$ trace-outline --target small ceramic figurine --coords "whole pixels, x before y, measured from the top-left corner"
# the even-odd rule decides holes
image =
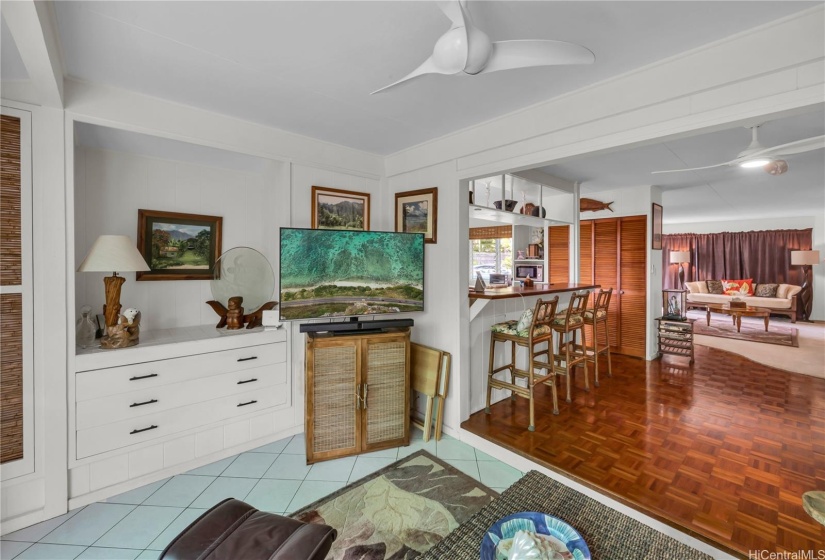
[[[108,335],[101,338],[100,344],[101,348],[111,349],[124,348],[139,344],[140,320],[140,311],[134,308],[127,308],[120,316],[117,324],[108,328]]]

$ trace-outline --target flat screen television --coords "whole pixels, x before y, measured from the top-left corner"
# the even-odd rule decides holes
[[[280,320],[327,319],[424,311],[424,235],[416,233],[280,228]]]

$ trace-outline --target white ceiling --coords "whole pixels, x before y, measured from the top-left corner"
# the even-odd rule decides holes
[[[741,126],[734,128],[663,141],[655,144],[581,157],[540,168],[546,173],[572,181],[580,181],[582,196],[631,186],[656,185],[663,189],[664,219],[666,223],[676,223],[778,217],[821,216],[825,213],[825,150],[821,149],[785,157],[790,169],[783,175],[773,176],[758,168],[725,167],[680,173],[651,175],[651,171],[689,168],[716,164],[731,160],[751,142],[751,131]],[[816,110],[765,122],[759,129],[759,142],[767,147],[825,134],[825,109],[820,105]]]
[[[6,22],[4,17],[0,16],[0,80],[4,81],[17,81],[28,80],[29,76],[27,72],[19,51]]]
[[[450,25],[434,2],[373,1],[193,2],[55,2],[66,73],[75,78],[132,90],[375,153],[388,154],[522,108],[808,8],[816,2],[775,1],[538,2],[508,1],[471,2],[473,21],[494,40],[525,39],[555,39],[582,43],[597,55],[593,66],[521,69],[475,76],[426,76],[377,96],[368,93],[402,77],[428,57],[436,40]]]

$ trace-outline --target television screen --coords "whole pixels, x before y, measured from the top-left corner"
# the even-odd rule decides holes
[[[420,311],[424,310],[424,235],[416,233],[280,228],[280,315],[282,320],[347,317]]]

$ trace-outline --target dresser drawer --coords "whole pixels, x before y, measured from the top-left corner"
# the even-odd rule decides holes
[[[269,387],[193,404],[91,428],[77,431],[77,458],[81,459],[94,455],[140,443],[211,423],[231,418],[287,403],[288,393],[282,385],[274,385]]]
[[[97,370],[78,372],[76,376],[76,388],[75,401],[80,402],[117,394],[153,388],[193,379],[272,364],[286,362],[286,343],[274,343],[203,354]]]
[[[157,413],[169,409],[271,386],[286,383],[286,364],[282,362],[264,366],[184,381],[168,385],[156,386],[98,398],[77,403],[76,410],[76,430],[82,430],[110,423]]]

